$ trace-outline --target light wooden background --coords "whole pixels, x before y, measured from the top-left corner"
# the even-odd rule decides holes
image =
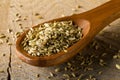
[[[50,80],[46,77],[49,76],[49,72],[54,72],[54,69],[57,67],[63,67],[65,64],[53,67],[45,67],[47,68],[39,67],[35,67],[22,62],[16,55],[15,42],[15,40],[13,40],[13,36],[11,35],[14,34],[18,31],[22,31],[21,28],[21,24],[24,29],[27,27],[30,27],[42,22],[45,21],[60,17],[76,14],[92,9],[110,0],[0,0],[0,33],[4,33],[5,35],[10,37],[10,43],[11,41],[13,45],[7,45],[7,43],[0,44],[0,80]],[[117,63],[120,64],[120,59],[116,60],[113,60],[111,56],[119,52],[117,51],[120,50],[120,21],[118,18],[118,20],[114,22],[108,27],[99,33],[93,41],[97,41],[100,45],[101,47],[97,51],[92,48],[87,48],[85,49],[89,49],[85,51],[86,55],[88,53],[102,53],[100,54],[107,52],[108,54],[106,60],[108,62],[108,66],[104,67],[99,67],[93,71],[84,72],[85,74],[82,80],[86,80],[87,79],[89,74],[94,74],[97,79],[98,80],[120,80],[120,71],[115,68],[115,64]],[[58,76],[52,79],[51,80],[64,80],[62,74],[67,73],[65,72],[64,71],[57,74]],[[98,75],[96,74],[98,70],[102,70],[104,72],[102,75]],[[12,29],[13,31],[13,33],[11,34],[10,35],[7,31],[8,29]],[[19,19],[18,16],[15,15],[19,14],[21,17],[21,21],[16,21]],[[77,80],[77,77],[73,78],[69,79],[71,80]],[[38,13],[41,15],[36,16],[36,13]],[[80,74],[83,74],[81,73],[82,69],[80,69]],[[40,77],[37,77],[38,74],[40,74]],[[76,7],[81,6],[81,8],[78,8]],[[75,65],[78,66],[79,66],[79,64]],[[96,68],[96,65],[93,66]],[[40,18],[42,17],[43,19]]]

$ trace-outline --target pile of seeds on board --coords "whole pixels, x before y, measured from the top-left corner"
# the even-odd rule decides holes
[[[63,50],[64,52],[68,52],[67,51],[66,49],[75,43],[82,38],[82,29],[76,25],[74,25],[72,21],[59,21],[61,22],[45,23],[38,26],[40,27],[35,28],[31,28],[26,35],[26,36],[22,42],[22,45],[25,51],[27,51],[30,55],[35,56],[45,56],[43,55],[49,56],[49,55],[57,53]]]

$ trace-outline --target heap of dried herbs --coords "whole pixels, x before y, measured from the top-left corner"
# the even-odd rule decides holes
[[[72,21],[62,21],[58,22],[54,22],[46,23],[39,25],[39,27],[33,28],[30,29],[26,35],[26,36],[23,41],[22,44],[23,47],[25,51],[27,51],[30,55],[35,56],[45,56],[43,55],[49,56],[49,55],[57,53],[63,50],[64,52],[68,52],[67,51],[66,49],[75,43],[79,40],[81,39],[82,35],[82,29],[76,25],[74,25]]]

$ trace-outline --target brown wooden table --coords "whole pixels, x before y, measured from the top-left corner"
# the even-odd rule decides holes
[[[15,41],[15,35],[17,31],[22,32],[24,28],[25,29],[42,22],[45,21],[59,17],[75,14],[83,12],[94,8],[110,0],[0,0],[0,34],[5,34],[6,38],[0,38],[0,80],[120,80],[120,70],[116,68],[115,64],[120,64],[120,59],[113,59],[113,55],[115,57],[114,55],[120,55],[120,19],[117,20],[110,24],[96,36],[92,42],[81,52],[68,62],[57,66],[51,67],[38,67],[32,66],[23,62],[16,56]],[[56,72],[55,73],[55,69],[60,69],[60,71]],[[71,64],[72,66],[73,67],[69,68]],[[8,39],[8,42],[5,40]],[[81,79],[77,79],[80,78],[81,76]]]

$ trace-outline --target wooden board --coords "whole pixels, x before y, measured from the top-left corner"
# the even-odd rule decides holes
[[[41,22],[56,18],[79,13],[92,9],[110,0],[0,0],[0,33],[4,33],[5,35],[10,37],[10,41],[14,45],[9,45],[6,43],[0,44],[0,79],[3,80],[67,80],[65,76],[62,75],[66,74],[70,75],[70,80],[77,80],[80,76],[80,75],[84,74],[81,79],[82,80],[87,80],[87,78],[89,78],[89,75],[92,75],[98,79],[96,80],[119,80],[120,78],[120,70],[118,70],[115,66],[115,64],[120,64],[120,59],[113,59],[112,56],[116,54],[120,54],[120,43],[120,19],[119,19],[111,24],[99,33],[89,45],[80,53],[82,53],[81,57],[82,56],[86,58],[85,61],[90,61],[86,59],[92,59],[88,56],[93,55],[97,55],[92,58],[93,60],[93,64],[87,67],[91,68],[91,67],[95,69],[91,70],[86,70],[86,68],[85,64],[81,66],[82,60],[80,59],[76,59],[79,55],[76,56],[72,59],[69,62],[77,68],[78,66],[78,69],[74,71],[70,69],[67,71],[64,70],[68,63],[65,63],[57,66],[51,67],[38,67],[32,66],[23,62],[16,56],[15,41],[13,38],[15,36],[11,35],[14,34],[19,31],[22,31],[21,27],[25,28],[27,27],[28,28]],[[99,60],[102,59],[106,62],[106,66],[100,66],[99,64]],[[13,30],[14,31],[10,34],[7,32],[8,28]],[[55,69],[60,67],[61,71],[56,73]],[[55,76],[49,78],[50,74],[50,72],[54,73]],[[100,75],[98,74],[100,71],[104,72]],[[75,77],[70,73],[75,73],[76,75]],[[81,9],[76,7],[81,6]],[[92,80],[90,79],[88,79],[88,80]],[[101,56],[104,55],[106,56]]]

